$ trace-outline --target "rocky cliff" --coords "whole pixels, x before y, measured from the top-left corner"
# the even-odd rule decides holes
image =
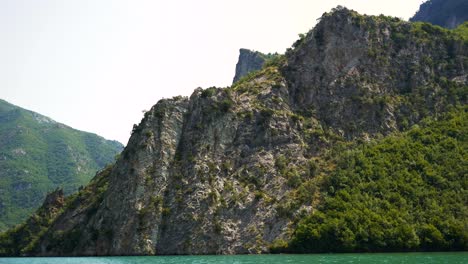
[[[464,0],[430,0],[425,2],[421,5],[419,11],[409,20],[414,22],[418,21],[427,22],[447,28],[453,29],[454,28],[468,20],[468,2]]]
[[[288,61],[284,74],[288,83],[289,94],[293,106],[300,111],[306,110],[328,127],[332,127],[347,138],[357,137],[367,134],[386,133],[410,126],[425,116],[444,111],[447,106],[458,99],[448,94],[446,81],[463,85],[467,82],[466,42],[454,40],[449,31],[442,30],[423,23],[411,24],[398,19],[384,16],[374,17],[362,16],[352,12],[343,11],[324,15],[318,25],[310,32],[295,44],[296,48],[286,54]]]
[[[252,51],[247,49],[240,49],[238,61],[236,65],[235,75],[233,80],[233,84],[234,83],[241,79],[241,78],[254,71],[260,70],[267,59],[267,55],[261,53],[256,51]]]
[[[460,35],[425,24],[412,24],[395,18],[363,16],[343,8],[338,8],[323,16],[316,27],[293,45],[287,53],[265,64],[261,70],[251,74],[228,88],[197,89],[189,98],[179,97],[159,101],[135,127],[129,143],[116,163],[98,174],[90,185],[68,199],[61,213],[46,224],[41,233],[33,232],[29,242],[14,244],[8,239],[17,236],[24,226],[5,234],[0,241],[4,255],[125,255],[180,254],[229,254],[268,252],[273,245],[290,239],[299,219],[314,213],[317,207],[329,195],[321,188],[337,165],[330,158],[334,145],[347,146],[356,142],[365,142],[404,130],[428,116],[438,116],[454,106],[466,104],[468,43]]]

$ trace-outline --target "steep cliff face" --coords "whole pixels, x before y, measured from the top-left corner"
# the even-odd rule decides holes
[[[239,54],[239,58],[236,67],[235,75],[233,80],[233,84],[239,80],[243,77],[250,73],[261,69],[266,60],[266,55],[256,51],[252,51],[247,49],[240,49]]]
[[[229,88],[196,89],[190,98],[178,97],[159,101],[135,128],[129,143],[116,163],[96,176],[92,183],[69,200],[63,210],[23,253],[33,255],[133,255],[156,254],[222,254],[267,252],[272,243],[289,239],[298,219],[313,212],[326,194],[321,191],[322,183],[336,166],[329,158],[330,146],[339,141],[345,145],[355,138],[371,139],[409,126],[425,116],[437,115],[453,104],[466,104],[467,43],[454,33],[423,24],[412,24],[392,18],[362,16],[346,9],[338,9],[323,17],[320,23],[289,51]],[[6,237],[16,235],[12,230]]]
[[[291,113],[286,103],[276,104],[271,99],[287,96],[286,84],[280,79],[273,81],[259,76],[243,87],[259,86],[261,93],[220,89],[198,90],[189,98],[178,98],[161,101],[146,114],[140,125],[136,127],[127,147],[110,172],[108,189],[102,195],[102,202],[95,208],[83,202],[73,210],[69,210],[59,217],[36,249],[43,255],[81,254],[92,255],[173,254],[211,254],[254,253],[267,251],[267,247],[273,240],[286,234],[289,218],[277,213],[277,205],[292,189],[275,168],[275,157],[291,155],[297,158],[290,166],[295,167],[307,160],[303,157],[304,147],[296,125],[290,119]],[[74,234],[77,229],[80,233],[73,250],[57,246],[55,233]],[[296,171],[294,177],[310,177]],[[275,69],[269,69],[274,74],[280,75]],[[277,113],[265,109],[277,109]]]
[[[314,113],[318,119],[348,138],[357,137],[366,134],[385,133],[410,126],[425,116],[445,111],[445,107],[457,100],[454,96],[447,94],[448,81],[466,85],[467,54],[466,43],[461,40],[457,40],[447,32],[424,24],[411,24],[395,18],[362,16],[353,11],[343,9],[323,16],[320,23],[302,39],[295,44],[296,48],[287,53],[288,66],[285,72],[294,106],[298,109],[305,109]],[[423,102],[413,100],[416,98],[424,98]]]
[[[464,0],[429,0],[422,4],[419,10],[410,20],[410,21],[414,22],[418,21],[427,22],[447,28],[453,29],[468,20],[468,2]]]

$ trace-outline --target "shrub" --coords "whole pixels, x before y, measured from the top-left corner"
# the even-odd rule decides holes
[[[208,88],[202,91],[201,96],[203,98],[208,98],[213,96],[216,92],[217,88],[215,87],[212,87]]]

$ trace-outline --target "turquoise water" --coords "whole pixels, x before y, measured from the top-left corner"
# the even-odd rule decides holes
[[[327,254],[305,255],[245,255],[223,256],[164,256],[142,257],[87,257],[65,258],[0,258],[0,264],[6,263],[11,264],[177,264],[261,264],[305,263],[422,263],[426,264],[433,263],[468,263],[468,252],[457,252],[455,253],[402,253],[380,254]]]

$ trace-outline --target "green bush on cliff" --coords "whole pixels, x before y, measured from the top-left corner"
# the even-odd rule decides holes
[[[468,21],[460,25],[456,28],[453,31],[461,37],[466,41],[468,41]]]

